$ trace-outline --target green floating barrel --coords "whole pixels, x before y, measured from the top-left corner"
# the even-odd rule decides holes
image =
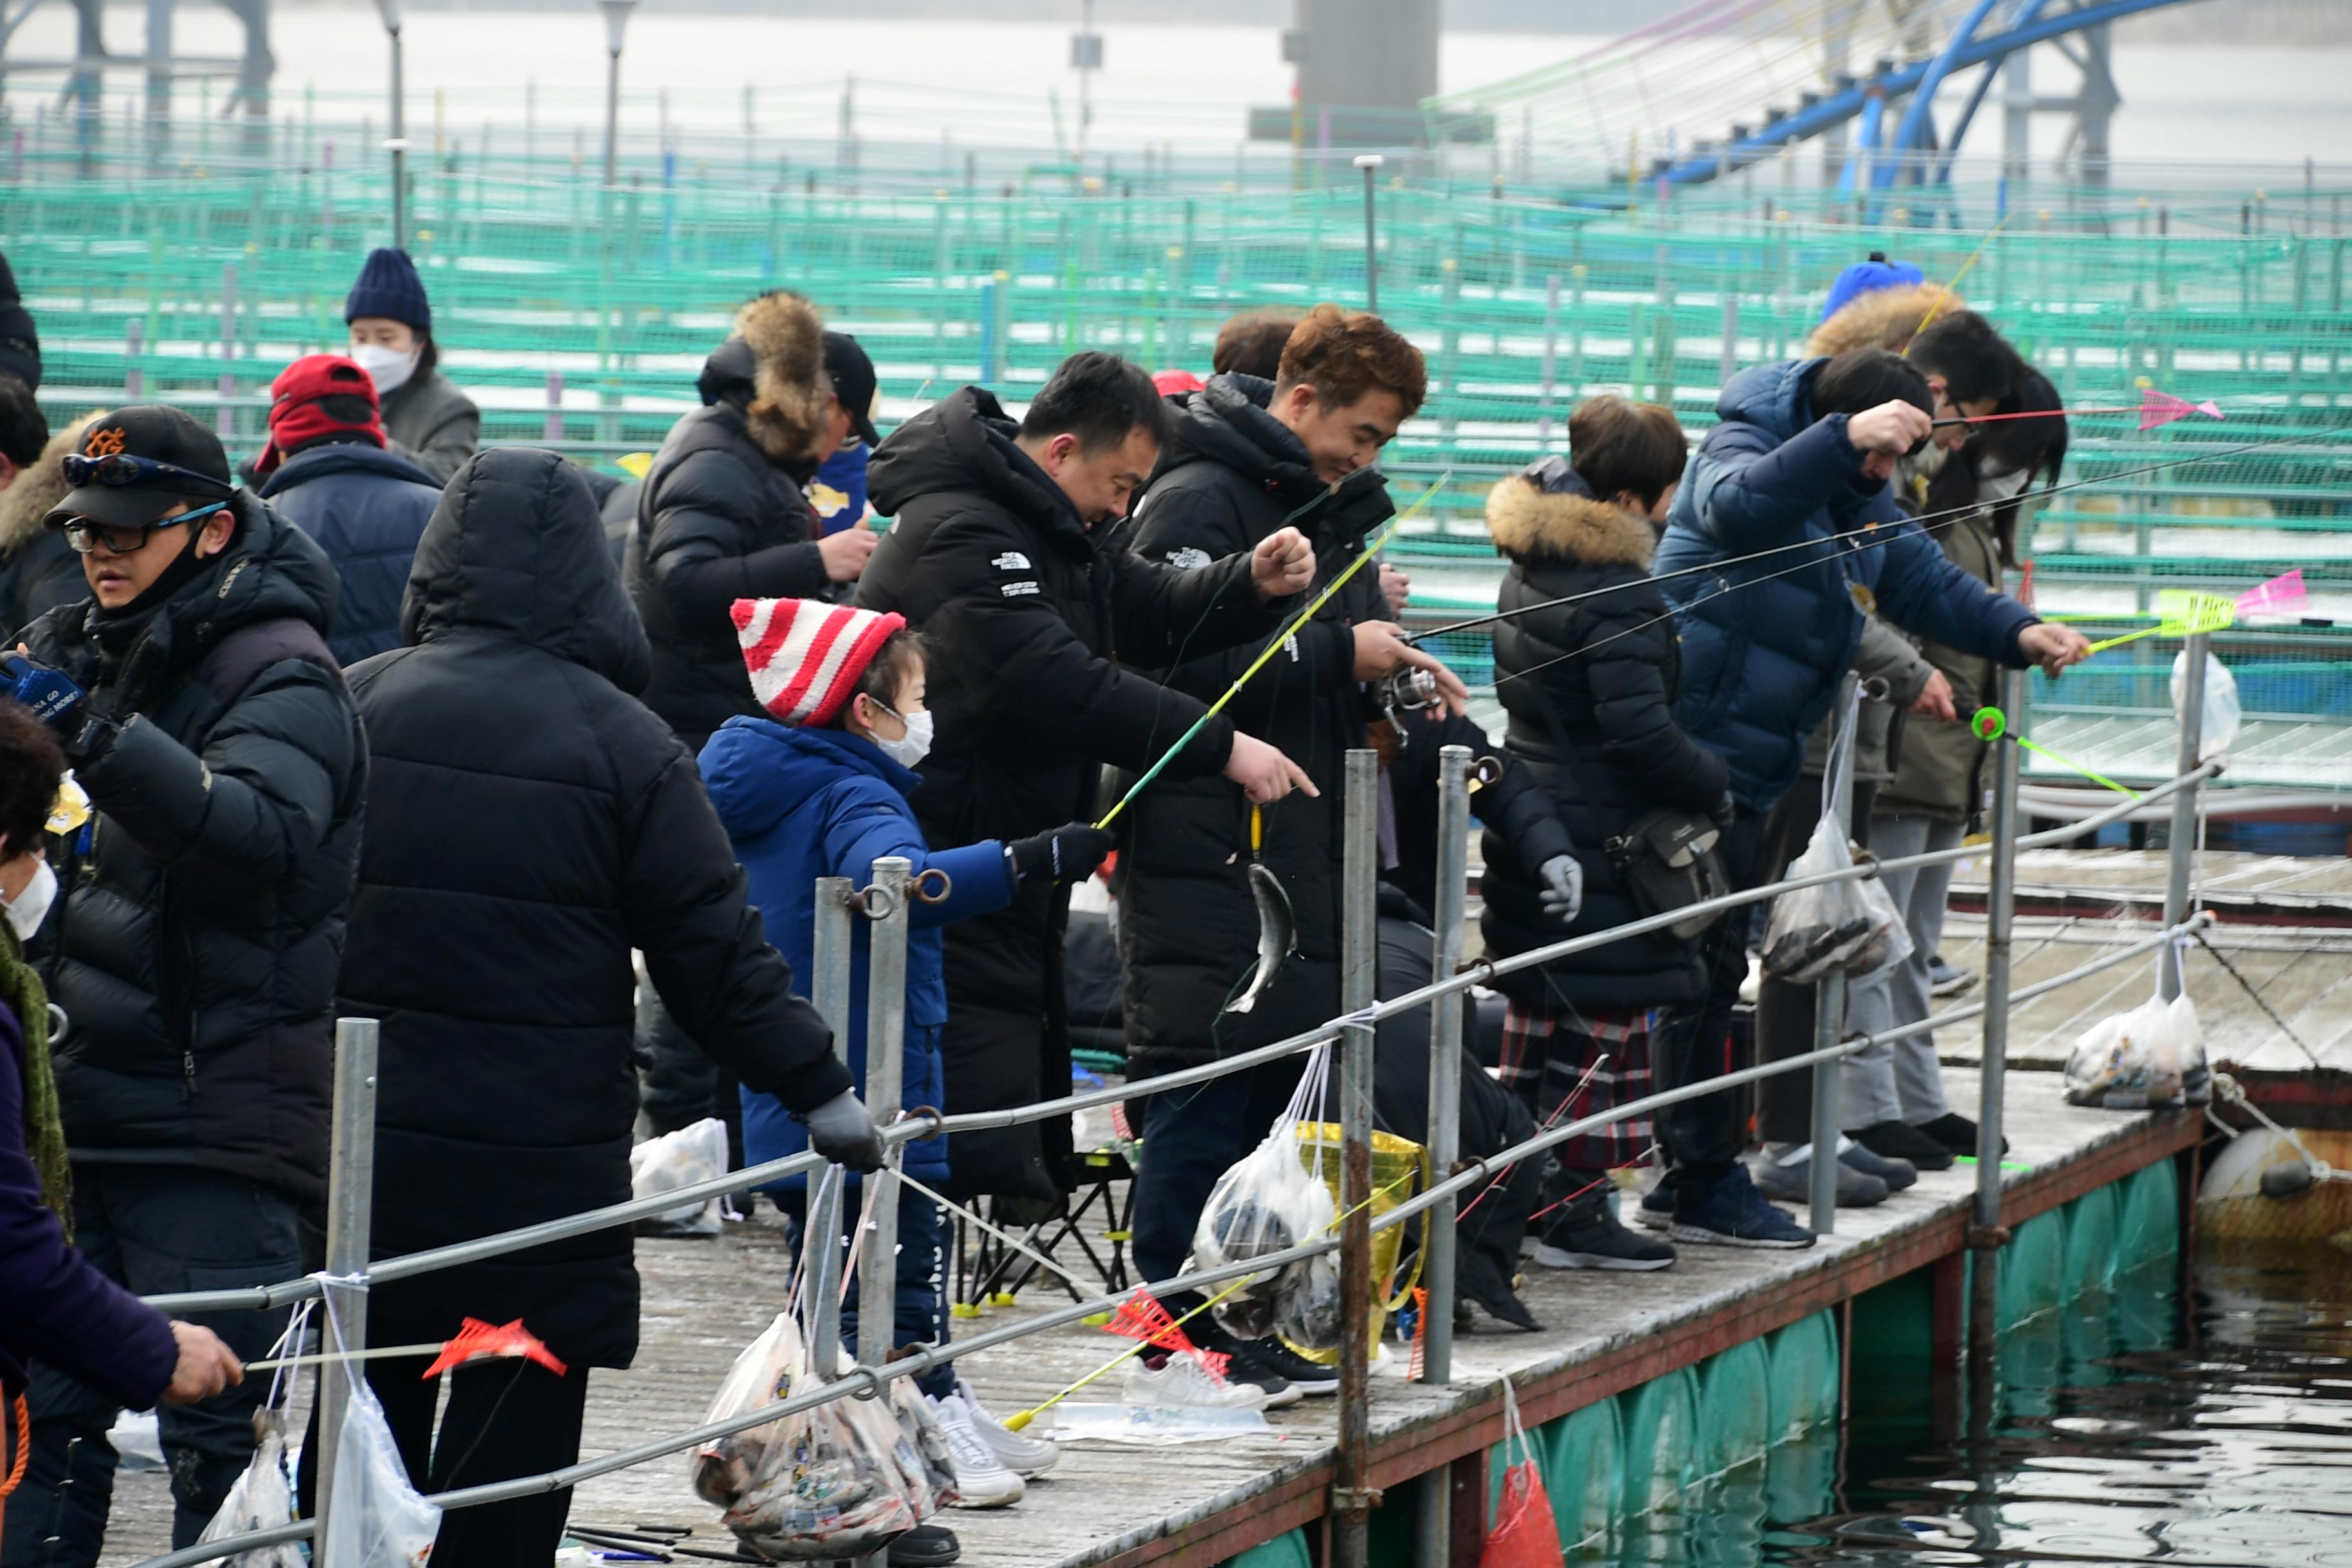
[[[2121,1183],[2117,1242],[2118,1272],[2135,1271],[2158,1266],[2177,1267],[2180,1226],[2180,1195],[2176,1169],[2171,1160],[2158,1160]]]
[[[1220,1568],[1311,1568],[1311,1558],[1304,1531],[1294,1530],[1225,1562]]]
[[[1698,1368],[1698,1428],[1694,1451],[1694,1468],[1701,1478],[1716,1477],[1765,1456],[1772,1442],[1770,1357],[1759,1339],[1734,1346],[1703,1362]]]
[[[2107,1292],[2114,1279],[2117,1259],[2120,1220],[2119,1184],[2099,1187],[2065,1205],[2066,1238],[2062,1274],[2066,1299]]]
[[[1546,1425],[1538,1435],[1538,1452],[1543,1456],[1546,1488],[1563,1545],[1570,1547],[1596,1538],[1605,1539],[1616,1516],[1623,1491],[1620,1425],[1617,1401],[1602,1400]]]
[[[1813,1426],[1837,1418],[1841,1405],[1840,1361],[1835,1324],[1831,1311],[1823,1310],[1788,1325],[1765,1338],[1769,1364],[1767,1441],[1775,1446],[1789,1441]]]
[[[1628,1515],[1677,1511],[1683,1504],[1694,1479],[1698,1403],[1696,1379],[1687,1367],[1657,1377],[1618,1396],[1622,1462],[1621,1506]]]
[[[1998,1258],[1997,1323],[2004,1333],[2035,1315],[2058,1309],[2067,1295],[2065,1272],[2066,1225],[2063,1214],[2053,1211],[2038,1215],[2017,1227]]]

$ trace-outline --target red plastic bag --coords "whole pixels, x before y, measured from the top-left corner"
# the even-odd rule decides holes
[[[1507,1469],[1495,1524],[1485,1539],[1480,1568],[1565,1568],[1559,1535],[1534,1453],[1520,1421],[1511,1384],[1503,1380],[1506,1425],[1505,1453],[1516,1439],[1521,1457]]]

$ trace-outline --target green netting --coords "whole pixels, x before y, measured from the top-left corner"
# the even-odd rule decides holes
[[[591,464],[657,446],[736,305],[763,286],[799,288],[866,343],[879,368],[887,423],[967,380],[992,384],[1016,402],[1076,349],[1112,349],[1154,367],[1206,368],[1217,326],[1240,309],[1365,297],[1361,188],[1182,190],[1181,179],[927,185],[915,169],[782,183],[672,161],[669,183],[535,178],[447,158],[415,172],[410,238],[431,293],[445,368],[484,405],[486,439],[555,446]],[[2234,592],[2299,567],[2322,619],[2352,609],[2352,329],[2344,309],[2347,242],[2311,201],[2292,230],[2244,216],[2242,233],[2187,232],[2072,192],[2047,209],[2017,207],[1958,285],[2078,405],[2135,406],[2147,387],[2220,403],[2227,416],[2140,430],[2133,414],[2080,416],[2065,481],[2032,529],[2033,590],[2045,612],[2132,619],[2166,586]],[[1983,237],[1969,230],[1853,227],[1779,201],[1612,210],[1594,194],[1453,193],[1434,176],[1379,190],[1379,305],[1428,353],[1432,395],[1387,458],[1402,494],[1446,478],[1436,501],[1391,548],[1414,575],[1426,625],[1489,606],[1501,567],[1486,541],[1480,508],[1493,480],[1565,441],[1565,415],[1581,396],[1609,389],[1670,403],[1697,434],[1730,370],[1797,353],[1835,272],[1872,247],[1907,257],[1937,278],[1958,274]],[[306,164],[222,177],[25,179],[0,205],[0,235],[45,341],[44,401],[59,416],[139,392],[205,410],[241,451],[258,448],[267,383],[291,356],[341,342],[341,300],[366,249],[387,237],[382,178]],[[2313,694],[2264,710],[2340,717],[2346,694],[2326,648],[2272,631],[2227,649],[2257,682]],[[2069,687],[2153,707],[2137,675],[2099,673]],[[1475,679],[1486,676],[1484,634],[1465,634],[1444,648]]]

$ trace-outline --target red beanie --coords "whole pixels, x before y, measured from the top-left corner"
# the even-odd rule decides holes
[[[823,726],[841,710],[884,641],[906,626],[904,616],[817,601],[789,599],[737,599],[730,607],[755,696],[772,716],[786,724]]]
[[[273,471],[289,454],[323,438],[337,436],[358,436],[380,447],[386,444],[380,421],[380,402],[371,376],[355,361],[342,355],[322,353],[306,356],[290,363],[271,384],[272,404],[268,414],[270,439],[253,468],[257,478]],[[331,413],[320,400],[331,396],[362,400],[366,407],[363,420]]]

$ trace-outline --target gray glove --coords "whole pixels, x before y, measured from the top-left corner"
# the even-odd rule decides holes
[[[854,1091],[845,1091],[803,1116],[812,1148],[827,1160],[860,1173],[872,1173],[882,1167],[886,1150],[877,1127]]]
[[[1538,868],[1538,874],[1544,889],[1539,900],[1546,915],[1564,925],[1573,922],[1580,911],[1582,900],[1582,874],[1580,863],[1571,856],[1560,855],[1549,858]]]

